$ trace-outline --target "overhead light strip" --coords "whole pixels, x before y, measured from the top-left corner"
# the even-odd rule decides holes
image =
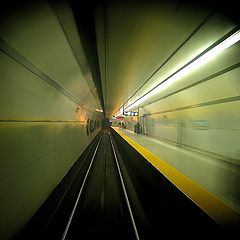
[[[138,99],[125,108],[126,111],[130,110],[138,106],[143,102],[163,90],[167,87],[175,82],[185,76],[189,73],[198,68],[202,65],[205,64],[212,59],[222,52],[226,49],[238,42],[240,39],[240,30],[238,30],[223,41],[205,53],[201,55],[193,61],[192,61],[184,67],[179,70],[174,74],[169,77]]]

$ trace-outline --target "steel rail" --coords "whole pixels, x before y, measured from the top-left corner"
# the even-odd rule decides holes
[[[99,140],[93,155],[89,166],[85,176],[79,192],[76,200],[72,211],[68,221],[66,227],[62,236],[61,240],[65,240],[66,237],[71,223],[77,206],[82,193],[88,176],[90,170],[94,159],[98,149],[100,143],[102,138],[102,135]]]
[[[112,138],[110,134],[109,133],[111,145],[113,150],[115,160],[117,167],[121,182],[122,187],[127,205],[129,212],[131,220],[134,230],[135,236],[137,240],[141,240],[140,239],[136,225],[133,214],[131,208],[129,200],[126,189],[122,175],[121,170],[119,165],[118,160],[115,149],[114,147]]]

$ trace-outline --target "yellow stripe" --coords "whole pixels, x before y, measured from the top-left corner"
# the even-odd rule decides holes
[[[142,146],[134,141],[130,138],[125,135],[120,131],[116,128],[112,128],[145,158],[157,169],[167,178],[179,189],[188,197],[217,222],[221,225],[225,227],[236,226],[240,226],[240,215],[237,211],[214,195],[186,176],[165,162]]]

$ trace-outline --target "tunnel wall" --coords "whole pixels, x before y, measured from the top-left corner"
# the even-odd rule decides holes
[[[0,123],[0,149],[1,154],[0,171],[0,239],[10,239],[33,215],[49,195],[100,130],[102,115],[93,109],[101,109],[83,51],[77,32],[70,9],[67,5],[52,6],[47,1],[23,2],[18,5],[12,5],[1,9],[0,44],[0,64],[1,68],[0,75],[0,100],[1,104]],[[64,14],[60,11],[64,9]]]

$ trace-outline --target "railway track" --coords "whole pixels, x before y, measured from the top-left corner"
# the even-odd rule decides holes
[[[103,131],[102,135],[98,142],[82,183],[80,189],[61,239],[61,240],[70,239],[79,239],[80,236],[83,239],[94,239],[101,237],[104,239],[140,239],[134,216],[122,173],[121,166],[119,162],[112,137],[108,131]]]

